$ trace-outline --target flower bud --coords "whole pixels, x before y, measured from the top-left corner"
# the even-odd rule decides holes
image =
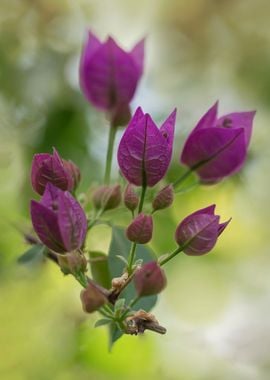
[[[211,205],[211,206],[201,209],[191,214],[184,219],[178,226],[175,233],[175,240],[179,246],[183,247],[183,252],[189,255],[197,256],[198,255],[202,255],[209,252],[215,245],[218,237],[224,230],[230,221],[230,220],[223,223],[219,223],[220,216],[214,215],[215,205]]]
[[[101,307],[107,302],[107,298],[105,295],[97,285],[93,282],[89,282],[87,288],[82,290],[80,296],[82,303],[83,310],[87,313],[91,313],[97,310]]]
[[[152,216],[141,213],[133,220],[127,228],[126,231],[126,235],[129,240],[135,243],[141,244],[145,244],[149,242],[150,241],[152,237],[153,227],[153,223]]]
[[[93,202],[96,209],[103,209],[104,211],[112,209],[118,207],[121,201],[121,189],[120,185],[114,185],[112,186],[101,186],[97,188],[93,195]]]
[[[139,269],[135,273],[134,278],[134,282],[137,293],[140,297],[144,296],[148,296],[160,293],[166,286],[166,278],[164,270],[159,266],[157,262],[152,261],[145,264]]]
[[[82,272],[86,272],[87,268],[87,261],[84,255],[81,254],[77,251],[73,251],[75,252],[71,252],[64,255],[57,255],[57,259],[60,267],[63,273],[66,274]]]
[[[154,211],[160,210],[169,207],[173,202],[174,196],[173,187],[171,183],[170,185],[168,185],[158,192],[154,199],[153,198],[152,206]]]
[[[65,168],[70,174],[73,182],[72,187],[73,190],[76,189],[79,183],[81,178],[81,174],[79,169],[77,165],[70,160],[64,160],[63,158],[63,164]]]
[[[50,183],[64,191],[66,190],[70,191],[74,190],[75,186],[78,182],[79,174],[79,170],[75,164],[70,161],[66,161],[62,159],[55,148],[53,150],[53,154],[43,153],[34,155],[32,163],[31,176],[32,187],[38,194],[43,195],[46,187],[47,183]]]
[[[136,193],[135,194],[134,187],[130,184],[128,184],[125,190],[124,195],[124,203],[127,208],[131,211],[134,211],[137,207],[139,202],[139,198]]]

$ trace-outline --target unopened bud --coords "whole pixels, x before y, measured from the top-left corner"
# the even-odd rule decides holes
[[[125,190],[124,195],[124,203],[127,208],[131,211],[134,211],[137,207],[139,202],[139,198],[136,193],[135,194],[134,187],[130,184],[128,184]]]
[[[153,198],[152,206],[154,211],[163,209],[169,207],[173,202],[174,196],[173,187],[170,183],[170,185],[168,185],[158,192],[154,199]]]
[[[115,185],[111,186],[102,186],[100,187],[94,192],[93,197],[93,202],[96,209],[103,209],[104,211],[112,209],[118,207],[121,201],[121,190],[120,185]]]
[[[156,261],[152,261],[145,264],[139,269],[135,272],[134,279],[135,286],[138,296],[147,296],[157,294],[161,292],[165,287],[167,282],[164,271]]]
[[[135,243],[141,244],[145,244],[149,242],[150,241],[152,237],[153,227],[153,223],[152,216],[146,215],[142,213],[135,218],[127,228],[126,231],[126,235],[129,240]]]
[[[102,292],[98,286],[93,282],[89,282],[89,283],[86,289],[82,290],[80,296],[82,303],[83,310],[87,313],[91,313],[97,310],[107,302],[107,297]]]
[[[87,261],[84,255],[83,255],[76,251],[72,252],[71,252],[64,255],[57,255],[57,259],[60,267],[62,271],[64,274],[68,274],[72,273],[72,274],[80,272],[86,272],[87,268]]]
[[[72,178],[73,184],[73,189],[76,189],[80,181],[81,177],[81,175],[80,170],[76,164],[75,164],[70,160],[64,160],[63,158],[62,162],[63,161],[64,168],[69,172]]]

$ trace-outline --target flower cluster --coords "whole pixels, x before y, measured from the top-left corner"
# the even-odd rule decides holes
[[[83,310],[88,314],[98,310],[102,317],[95,325],[110,325],[111,343],[124,334],[137,334],[149,329],[163,335],[166,331],[149,312],[156,301],[156,295],[163,291],[167,282],[164,266],[181,252],[193,256],[204,255],[212,250],[230,221],[220,222],[220,216],[215,214],[215,205],[210,205],[191,213],[175,226],[175,250],[169,253],[156,252],[156,257],[145,244],[151,242],[156,214],[172,205],[180,184],[193,172],[201,183],[208,185],[216,183],[240,170],[246,160],[255,112],[237,112],[218,117],[218,103],[214,104],[200,120],[188,136],[181,153],[180,162],[189,168],[172,183],[166,183],[166,175],[172,158],[176,118],[176,108],[158,128],[150,115],[139,106],[131,118],[130,104],[143,71],[144,41],[139,42],[130,52],[123,51],[110,36],[104,44],[90,31],[83,49],[80,64],[80,81],[83,94],[93,106],[106,112],[111,122],[104,183],[92,190],[91,197],[85,196],[88,201],[80,204],[76,191],[80,181],[80,169],[71,161],[65,161],[54,148],[53,154],[45,153],[36,154],[33,159],[31,175],[32,186],[35,192],[43,197],[38,201],[31,200],[31,215],[33,227],[37,236],[27,240],[44,248],[44,255],[58,264],[65,275],[72,274],[82,286],[81,298]],[[100,253],[87,245],[87,233],[100,223],[108,223],[112,228],[112,241],[109,253]],[[128,124],[122,136],[118,147],[117,158],[121,174],[126,183],[110,183],[111,161],[113,152],[114,136],[118,127]],[[122,204],[130,214],[130,220],[124,228],[115,227],[111,215]],[[147,306],[147,310],[139,310],[141,298]],[[149,188],[153,188],[151,201],[146,195]],[[110,219],[106,219],[107,211]]]

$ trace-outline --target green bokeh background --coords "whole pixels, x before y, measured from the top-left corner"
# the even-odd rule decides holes
[[[270,283],[269,224],[270,64],[270,5],[268,0],[135,0],[0,0],[0,312],[0,379],[7,380],[139,379],[190,380],[267,380],[270,376]],[[108,127],[105,117],[86,103],[79,89],[78,80],[78,64],[82,42],[88,27],[104,39],[109,33],[128,49],[143,36],[147,36],[145,73],[133,103],[133,109],[140,104],[159,122],[176,106],[178,110],[177,129],[174,152],[175,158],[167,178],[173,179],[182,170],[178,164],[178,157],[185,137],[199,118],[216,100],[220,99],[220,113],[256,109],[257,113],[249,158],[243,171],[236,176],[213,187],[201,187],[177,196],[174,208],[155,215],[155,228],[152,246],[158,255],[174,248],[173,235],[176,224],[187,214],[196,209],[215,202],[223,221],[232,216],[232,222],[211,254],[196,258],[181,255],[166,266],[169,282],[154,311],[159,321],[169,329],[165,337],[148,333],[139,338],[126,336],[116,344],[111,355],[107,350],[106,328],[93,329],[96,317],[83,314],[79,300],[80,287],[69,277],[64,278],[51,262],[41,266],[21,267],[15,261],[26,248],[19,230],[29,228],[28,205],[33,194],[29,182],[29,171],[33,152],[50,152],[54,145],[63,157],[72,159],[81,167],[83,178],[80,190],[85,192],[91,183],[100,181],[103,173]],[[93,249],[106,251],[110,238],[110,229],[99,226],[88,240]],[[117,165],[114,161],[114,174],[117,179]]]

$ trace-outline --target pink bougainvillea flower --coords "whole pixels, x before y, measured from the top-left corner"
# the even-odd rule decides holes
[[[143,73],[144,51],[144,40],[139,41],[129,53],[125,51],[117,45],[113,38],[109,37],[103,44],[90,30],[82,52],[80,63],[80,80],[81,88],[86,99],[96,107],[102,110],[109,112],[113,123],[117,125],[122,125],[127,123],[130,117],[129,104],[135,93],[139,81]]]
[[[192,131],[186,141],[181,156],[181,162],[195,171],[198,175],[202,183],[215,183],[226,177],[235,173],[241,169],[245,161],[252,131],[253,120],[255,115],[255,111],[245,112],[237,112],[228,114],[221,117],[217,118],[218,103],[215,103],[200,120],[197,125]]]
[[[159,129],[153,121],[149,114],[144,114],[140,106],[136,111],[123,135],[118,148],[118,162],[121,170],[126,179],[131,183],[138,186],[153,186],[159,182],[165,175],[171,161],[174,135],[174,131],[176,116],[176,109],[172,112]]]
[[[218,237],[224,230],[227,226],[230,220],[223,223],[219,223],[220,217],[214,213],[215,209],[215,205],[212,205],[205,208],[199,210],[191,214],[184,219],[178,226],[175,233],[175,240],[179,246],[183,247],[183,252],[189,255],[202,255],[209,252],[215,245]]]
[[[70,252],[79,249],[84,242],[87,230],[87,220],[84,211],[80,205],[72,196],[68,191],[63,191],[50,183],[47,183],[45,191],[40,201],[38,202],[34,200],[31,201],[31,215],[33,227],[39,238],[49,249],[58,253]]]
[[[78,167],[71,161],[67,161],[61,158],[56,149],[53,149],[53,154],[44,153],[36,154],[34,155],[32,163],[31,176],[32,187],[38,194],[42,195],[44,192],[47,183],[51,183],[55,186],[63,190],[71,191],[75,189],[78,184],[80,180],[80,172]]]

